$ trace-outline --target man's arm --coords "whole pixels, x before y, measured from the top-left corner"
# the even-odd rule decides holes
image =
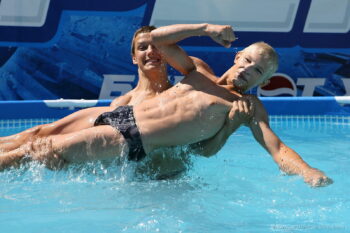
[[[195,36],[210,36],[213,40],[226,47],[230,47],[231,42],[235,40],[235,36],[231,27],[227,25],[197,24],[178,24],[176,25],[165,26],[154,30],[151,32],[152,42],[161,52],[164,57],[169,64],[170,65],[183,74],[186,75],[196,69],[196,65],[183,49],[180,48],[176,43],[187,38]]]
[[[299,175],[303,177],[305,182],[312,186],[324,186],[332,183],[332,180],[326,176],[323,172],[308,165],[301,157],[301,156],[289,147],[284,144],[271,129],[268,122],[268,115],[261,102],[255,97],[251,97],[252,105],[253,103],[255,109],[253,117],[249,124],[249,126],[255,138],[272,156],[274,160],[278,165],[280,169],[288,174],[294,174]]]
[[[207,157],[214,155],[222,148],[231,134],[237,130],[240,126],[246,122],[250,121],[252,117],[254,110],[247,99],[243,97],[239,99],[232,102],[232,107],[229,113],[226,118],[224,123],[220,130],[212,137],[208,139],[202,141],[191,145],[191,152],[197,154]]]

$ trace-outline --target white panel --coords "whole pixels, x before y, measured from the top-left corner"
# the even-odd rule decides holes
[[[350,104],[350,96],[336,96],[334,97],[336,101],[340,104]]]
[[[313,32],[324,33],[322,32],[331,33],[329,32],[336,33],[345,33],[349,32],[350,26],[350,0],[313,0],[311,4],[307,19],[305,25],[304,32]]]
[[[299,3],[299,0],[175,0],[157,0],[155,5],[151,20],[151,25],[161,26],[179,23],[201,23],[205,22],[217,24],[228,24],[233,26],[236,31],[256,31],[279,32],[287,32],[292,29]]]
[[[45,105],[51,108],[67,108],[71,109],[80,108],[86,108],[96,106],[96,105],[98,102],[98,100],[86,100],[80,99],[82,100],[72,99],[60,99],[56,100],[44,100]]]
[[[51,0],[0,0],[0,26],[27,26],[38,27],[42,26],[45,22],[50,1]]]

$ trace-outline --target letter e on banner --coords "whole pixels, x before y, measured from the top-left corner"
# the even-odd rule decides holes
[[[342,78],[342,79],[346,93],[345,94],[346,96],[350,96],[350,79]]]
[[[133,83],[135,79],[135,75],[104,75],[104,80],[101,89],[99,97],[99,99],[113,99],[121,95],[123,95],[129,91],[133,89],[132,83]]]

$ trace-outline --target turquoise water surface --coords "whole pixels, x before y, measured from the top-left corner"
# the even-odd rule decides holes
[[[133,176],[133,164],[124,163],[120,165],[110,166],[98,163],[70,167],[62,171],[51,171],[36,163],[32,163],[17,169],[12,169],[0,172],[0,232],[21,233],[26,232],[66,232],[205,232],[349,232],[350,206],[350,181],[349,177],[350,157],[350,123],[342,121],[327,120],[321,119],[277,119],[270,125],[285,143],[297,151],[309,164],[322,170],[335,181],[331,186],[320,188],[310,188],[299,176],[287,176],[280,171],[271,158],[254,140],[248,128],[242,128],[230,137],[226,145],[216,156],[210,158],[192,157],[192,167],[179,178],[168,180],[153,180],[146,177],[142,178]],[[3,128],[0,135],[7,135],[30,127],[25,125],[21,128]]]

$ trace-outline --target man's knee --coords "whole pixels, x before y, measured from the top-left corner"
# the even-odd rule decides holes
[[[52,139],[49,137],[41,137],[31,141],[29,141],[24,145],[21,148],[24,152],[27,155],[33,160],[39,161],[39,162],[44,164],[47,167],[55,170],[61,168],[65,162],[64,161],[54,150],[52,144]]]

